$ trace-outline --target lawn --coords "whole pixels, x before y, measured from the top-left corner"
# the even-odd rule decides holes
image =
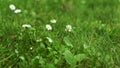
[[[0,0],[0,68],[120,68],[120,19],[119,21],[120,15],[120,0]]]

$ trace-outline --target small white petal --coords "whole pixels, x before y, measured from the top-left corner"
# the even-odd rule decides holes
[[[51,38],[47,37],[46,37],[51,44],[53,41]]]
[[[17,9],[13,12],[15,13],[18,14],[16,13],[21,13],[21,9]]]
[[[15,10],[16,8],[14,4],[10,4],[9,7],[11,10]]]
[[[42,40],[43,39],[40,39],[36,40],[36,42],[41,42]]]
[[[51,23],[56,23],[58,21],[55,19],[50,20]]]
[[[32,26],[29,24],[23,24],[22,27],[25,28],[30,28]]]
[[[34,49],[32,48],[34,47],[30,47],[30,50]]]

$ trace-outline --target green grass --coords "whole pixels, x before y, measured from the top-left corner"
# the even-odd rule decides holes
[[[0,0],[0,68],[119,68],[120,66],[120,23],[119,19],[120,11],[120,4],[119,0]],[[10,10],[9,5],[13,4],[17,7],[15,8],[21,9],[22,13],[15,14],[14,11]],[[71,32],[65,31],[66,25],[70,25],[72,26],[72,30]],[[50,24],[52,26],[52,30],[48,31],[46,28],[46,24]],[[22,25],[25,24],[30,24],[32,28],[23,28]],[[58,21],[54,24],[49,22],[51,19],[55,19]],[[51,38],[53,42],[52,43],[45,37],[47,37]],[[36,41],[40,39],[42,39],[42,41]]]

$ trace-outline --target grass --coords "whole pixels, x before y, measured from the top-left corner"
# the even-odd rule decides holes
[[[119,68],[120,66],[120,49],[119,51],[120,45],[120,25],[119,21],[120,9],[120,2],[117,0],[88,0],[90,1],[84,0],[51,0],[53,1],[47,0],[32,0],[28,1],[12,0],[0,0],[0,68]],[[14,11],[10,10],[9,5],[13,4],[17,7],[15,8],[21,9],[22,13],[14,13]],[[69,31],[65,31],[66,27],[66,25],[70,25],[72,26],[72,30],[70,33]],[[46,24],[50,24],[52,26],[52,30],[50,31],[46,29]],[[25,24],[28,24],[32,26],[29,28],[24,28],[21,26]],[[54,24],[49,21],[53,19],[55,19],[58,21]],[[50,40],[54,41],[52,42],[48,41]]]

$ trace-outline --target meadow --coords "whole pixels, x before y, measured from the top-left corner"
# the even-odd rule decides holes
[[[120,14],[120,0],[0,0],[0,68],[120,68]]]

